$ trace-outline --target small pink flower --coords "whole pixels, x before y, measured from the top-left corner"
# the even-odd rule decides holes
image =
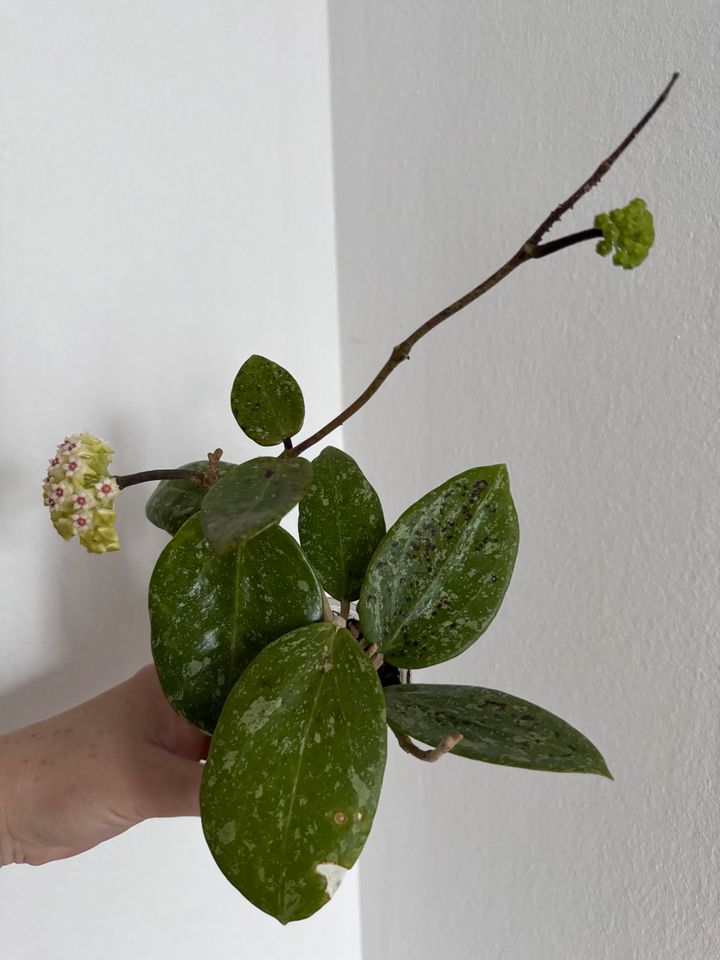
[[[59,450],[66,453],[70,453],[77,449],[79,445],[77,441],[72,437],[66,437],[63,443],[59,445]]]
[[[91,505],[89,496],[85,493],[81,493],[73,495],[72,500],[74,505],[76,509],[80,510],[84,510],[88,509]]]
[[[55,498],[49,497],[45,497],[45,505],[49,507],[52,510],[56,508],[57,502]]]
[[[74,527],[79,531],[92,529],[92,516],[87,513],[83,512],[73,515],[72,520]]]
[[[71,457],[66,465],[66,471],[68,475],[73,475],[81,469],[81,461],[77,458]]]
[[[97,499],[112,499],[120,492],[116,481],[112,478],[105,478],[95,485]]]
[[[54,495],[58,500],[62,500],[65,496],[65,488],[59,485],[54,488]]]

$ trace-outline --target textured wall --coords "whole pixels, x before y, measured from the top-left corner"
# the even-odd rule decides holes
[[[346,401],[359,393],[402,336],[492,271],[597,164],[642,114],[676,68],[683,73],[668,105],[602,185],[555,229],[553,236],[591,225],[595,213],[643,195],[656,213],[658,244],[641,270],[624,274],[585,245],[527,267],[424,341],[345,431],[346,449],[358,457],[385,500],[389,521],[426,490],[474,464],[507,462],[521,523],[520,556],[504,607],[486,635],[462,658],[416,675],[421,681],[475,682],[515,693],[546,706],[583,730],[603,750],[616,781],[523,772],[451,758],[427,768],[394,749],[378,818],[362,862],[363,947],[366,958],[522,960],[699,960],[720,954],[720,897],[717,879],[719,533],[717,254],[718,202],[718,9],[712,2],[509,4],[505,2],[350,0],[330,7],[339,289]]]
[[[252,352],[262,352],[291,367],[307,390],[309,427],[331,416],[339,401],[333,248],[326,16],[322,2],[202,3],[155,0],[116,2],[0,2],[2,253],[0,270],[2,456],[0,730],[10,729],[72,705],[123,679],[149,659],[146,581],[166,536],[143,519],[146,488],[131,488],[119,501],[121,552],[107,557],[92,557],[54,534],[41,503],[40,485],[47,459],[66,432],[89,428],[115,445],[117,472],[177,465],[222,445],[229,460],[256,454],[229,414],[229,387],[240,363]],[[196,820],[155,820],[77,858],[40,868],[9,867],[0,871],[0,954],[8,960],[188,960],[199,957],[334,958],[359,957],[357,882],[351,874],[332,907],[310,921],[285,928],[248,905],[216,870]]]

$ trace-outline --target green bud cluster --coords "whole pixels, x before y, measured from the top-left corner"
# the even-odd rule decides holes
[[[636,197],[627,206],[597,215],[594,222],[594,227],[602,231],[604,238],[597,243],[596,252],[602,256],[606,256],[614,250],[613,263],[626,269],[632,269],[640,265],[645,259],[654,241],[654,226],[652,213],[648,210],[645,201]]]

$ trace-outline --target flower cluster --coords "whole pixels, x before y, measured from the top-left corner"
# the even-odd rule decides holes
[[[103,553],[119,549],[114,501],[119,492],[118,483],[107,471],[114,450],[102,440],[86,432],[67,437],[57,448],[56,454],[49,462],[48,472],[43,485],[43,503],[49,508],[53,526],[66,541],[77,534],[80,542],[91,553]]]
[[[613,263],[626,269],[633,269],[644,261],[654,241],[654,225],[652,213],[648,210],[644,200],[635,197],[626,207],[613,210],[608,213],[599,214],[595,218],[594,227],[602,231],[604,238],[597,243],[596,252],[605,257],[614,249]]]

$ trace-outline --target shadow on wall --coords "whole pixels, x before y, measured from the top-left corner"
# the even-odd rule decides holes
[[[144,505],[152,489],[152,484],[129,488],[118,501],[118,527],[122,549],[109,555],[89,555],[75,540],[65,544],[47,522],[47,552],[41,556],[42,576],[40,594],[42,635],[38,637],[14,637],[15,644],[25,642],[37,647],[43,666],[42,672],[26,683],[4,693],[0,705],[0,732],[38,721],[69,708],[124,680],[151,659],[147,596],[148,581],[158,554],[168,540],[167,535],[149,524],[144,515]],[[107,435],[117,450],[132,450],[134,443],[122,421],[108,424]]]

